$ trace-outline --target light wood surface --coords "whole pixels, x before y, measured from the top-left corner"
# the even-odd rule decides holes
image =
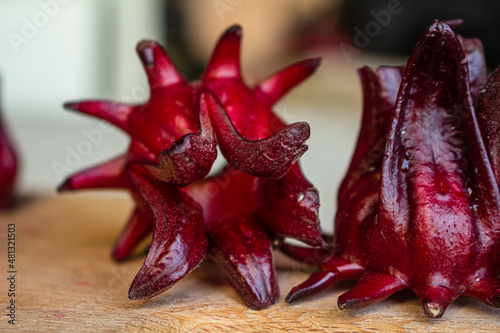
[[[283,299],[291,287],[303,281],[309,274],[303,267],[278,254],[276,259],[282,296],[278,303],[265,310],[257,311],[248,309],[225,281],[218,267],[208,261],[167,292],[148,301],[130,301],[127,296],[128,287],[144,260],[144,254],[119,265],[110,259],[111,246],[132,208],[130,200],[124,195],[104,195],[93,191],[83,194],[73,194],[56,197],[40,197],[29,200],[13,211],[0,213],[0,305],[1,309],[0,329],[31,332],[56,331],[106,331],[133,332],[138,331],[173,332],[273,332],[326,331],[403,332],[415,331],[430,332],[463,331],[474,332],[500,332],[499,310],[488,307],[474,300],[462,298],[452,304],[443,318],[435,320],[425,319],[419,299],[411,293],[400,293],[378,304],[362,310],[342,311],[337,308],[336,301],[339,294],[347,289],[353,283],[341,283],[317,296],[292,305],[286,304]],[[17,235],[16,327],[9,325],[4,314],[9,301],[7,294],[7,251],[6,236],[8,223],[16,223]]]

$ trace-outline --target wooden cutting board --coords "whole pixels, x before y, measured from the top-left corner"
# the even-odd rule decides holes
[[[167,292],[147,301],[130,301],[127,296],[128,288],[145,257],[142,253],[124,263],[115,263],[110,258],[111,247],[132,208],[130,200],[124,195],[104,195],[95,191],[82,194],[72,194],[55,197],[39,197],[28,200],[14,211],[0,213],[0,306],[3,314],[7,313],[10,300],[8,276],[7,240],[8,224],[14,222],[16,230],[16,315],[15,326],[9,325],[7,315],[0,316],[0,329],[16,329],[20,331],[108,331],[131,332],[137,331],[220,332],[277,332],[322,331],[407,332],[411,331],[438,332],[464,330],[470,332],[500,332],[499,309],[490,308],[475,300],[460,298],[451,305],[443,318],[431,320],[424,317],[420,301],[411,293],[400,293],[378,304],[362,310],[340,311],[336,304],[338,295],[354,284],[341,283],[317,296],[291,305],[284,303],[284,296],[295,285],[306,279],[309,273],[305,268],[278,254],[276,260],[282,297],[276,304],[265,310],[257,311],[248,309],[225,281],[223,275],[213,263],[207,262]]]

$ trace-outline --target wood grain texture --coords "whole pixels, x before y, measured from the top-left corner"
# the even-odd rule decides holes
[[[127,296],[129,285],[146,257],[140,253],[133,259],[121,264],[113,262],[110,257],[111,248],[132,207],[129,199],[125,196],[99,194],[95,192],[88,193],[36,198],[13,211],[0,213],[0,306],[3,310],[8,305],[7,288],[7,251],[6,236],[8,223],[15,223],[17,230],[17,313],[15,331],[42,331],[157,332],[290,332],[309,331],[313,332],[350,331],[377,332],[442,332],[464,330],[471,332],[500,332],[499,310],[488,307],[474,300],[462,298],[452,304],[442,319],[430,320],[425,318],[419,300],[413,294],[403,292],[367,309],[347,311],[338,310],[336,303],[338,295],[346,290],[353,283],[341,283],[318,296],[291,305],[284,303],[284,296],[295,285],[303,281],[309,274],[304,267],[278,255],[276,260],[282,296],[278,303],[263,311],[249,310],[225,281],[217,266],[208,261],[182,281],[165,293],[147,301],[130,301]],[[12,328],[2,310],[0,320],[0,330]]]

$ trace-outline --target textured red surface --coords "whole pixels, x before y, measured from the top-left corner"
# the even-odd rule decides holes
[[[375,72],[368,68],[360,69],[364,95],[363,120],[356,149],[349,169],[339,191],[333,252],[329,259],[320,261],[323,271],[312,275],[310,279],[293,289],[287,297],[288,301],[315,293],[342,279],[361,279],[356,286],[338,298],[340,309],[366,306],[384,299],[401,289],[410,288],[420,297],[427,317],[441,317],[450,303],[461,295],[474,297],[492,306],[500,306],[500,288],[499,271],[500,251],[499,132],[499,71],[494,72],[486,83],[486,70],[481,43],[476,39],[465,39],[456,35],[447,23],[436,21],[422,36],[404,68],[381,67]],[[317,255],[308,250],[289,247],[287,253],[300,258]]]
[[[65,104],[69,108],[108,120],[131,135],[131,144],[126,154],[104,164],[72,176],[59,189],[70,190],[89,188],[124,188],[130,191],[136,201],[136,209],[118,240],[113,253],[115,260],[124,260],[142,239],[153,230],[152,244],[145,262],[132,284],[129,295],[133,299],[149,298],[163,292],[199,265],[208,253],[225,272],[230,283],[251,308],[261,309],[273,304],[280,295],[272,255],[272,243],[275,238],[293,237],[315,246],[324,246],[318,216],[319,201],[317,191],[302,175],[296,160],[308,149],[304,142],[310,137],[308,123],[297,123],[287,126],[271,111],[273,104],[297,84],[312,74],[319,64],[318,58],[299,62],[270,77],[254,87],[247,86],[242,79],[239,60],[242,28],[235,26],[227,30],[218,42],[206,71],[200,81],[187,83],[176,70],[165,52],[155,41],[140,42],[137,49],[149,79],[152,97],[145,105],[128,105],[104,101],[87,101]],[[217,144],[229,164],[215,176],[204,180],[217,156]]]

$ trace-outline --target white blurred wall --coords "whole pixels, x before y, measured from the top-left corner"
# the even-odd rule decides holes
[[[145,76],[135,52],[135,44],[143,38],[162,39],[163,35],[161,23],[162,18],[161,1],[155,0],[18,0],[14,1],[0,0],[0,73],[2,80],[1,102],[5,116],[21,155],[22,165],[21,187],[23,191],[52,190],[61,179],[61,172],[54,171],[54,163],[63,165],[75,171],[103,160],[126,148],[127,138],[116,129],[102,135],[102,141],[97,134],[89,152],[89,146],[81,142],[89,140],[85,135],[100,130],[99,121],[62,110],[62,104],[66,101],[94,98],[122,99],[128,96],[145,99],[143,87]],[[78,151],[78,147],[87,156],[80,155],[80,159],[74,157],[68,165],[66,160],[71,151]]]

